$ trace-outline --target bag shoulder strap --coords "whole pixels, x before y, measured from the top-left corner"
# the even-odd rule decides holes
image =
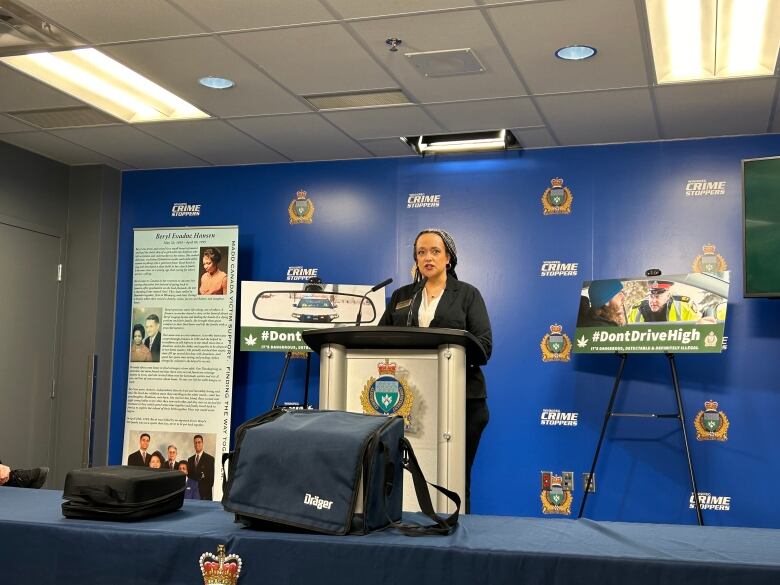
[[[422,512],[436,524],[424,525],[415,523],[395,522],[391,524],[406,536],[447,535],[451,534],[457,527],[461,501],[458,494],[438,485],[427,482],[417,460],[410,442],[404,437],[400,438],[403,457],[403,466],[412,474],[417,500]],[[450,499],[455,505],[456,509],[451,515],[445,518],[437,514],[434,510],[427,485],[430,485]]]

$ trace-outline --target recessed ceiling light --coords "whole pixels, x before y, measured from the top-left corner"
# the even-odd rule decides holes
[[[187,119],[208,118],[209,115],[146,78],[93,48],[47,53],[37,53],[0,58],[1,62],[120,119],[130,123]]]
[[[502,130],[472,132],[455,134],[401,137],[404,142],[420,155],[454,153],[474,152],[490,150],[505,150],[516,143],[511,132],[501,129]]]
[[[220,77],[212,76],[207,76],[199,79],[198,83],[208,88],[215,89],[227,89],[231,88],[235,86],[235,82],[229,79]]]
[[[597,52],[596,48],[584,45],[571,45],[573,46],[562,47],[555,52],[556,57],[565,60],[583,60],[594,56]]]
[[[778,51],[780,44],[780,21],[777,17],[777,3],[769,0],[754,0],[749,3],[725,0],[646,0],[647,17],[658,84],[690,81],[753,76],[772,76],[776,70]]]

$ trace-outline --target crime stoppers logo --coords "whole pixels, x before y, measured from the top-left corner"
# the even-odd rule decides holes
[[[553,178],[551,181],[551,186],[545,190],[541,198],[544,211],[544,215],[570,214],[573,200],[573,196],[571,191],[568,187],[564,186],[564,180],[561,178]]]
[[[565,263],[558,260],[546,260],[542,262],[540,274],[543,277],[552,277],[577,276],[578,272],[578,263]]]
[[[697,440],[704,441],[708,440],[725,441],[729,439],[727,433],[730,425],[729,419],[723,411],[718,411],[718,402],[711,400],[705,401],[705,410],[699,411],[694,420],[694,425],[697,435]]]
[[[563,412],[557,409],[543,409],[541,413],[540,422],[541,426],[569,426],[573,427],[578,425],[578,412]]]
[[[407,208],[411,209],[424,208],[436,208],[440,206],[441,198],[440,194],[410,193],[407,199]]]
[[[545,514],[551,514],[570,515],[572,502],[573,501],[572,492],[574,488],[573,483],[573,471],[564,471],[560,476],[548,471],[542,471],[541,475],[542,487],[540,497],[542,505],[542,512]]]
[[[695,258],[692,265],[692,271],[700,273],[716,273],[728,271],[728,266],[726,260],[722,255],[717,253],[716,245],[710,244],[705,244],[702,248],[702,253]]]
[[[713,181],[705,179],[691,179],[687,181],[685,188],[685,197],[699,197],[718,196],[725,195],[726,191],[726,181]]]
[[[286,280],[289,281],[307,281],[307,280],[318,276],[318,268],[305,268],[301,266],[290,266],[287,271]]]
[[[411,411],[414,403],[414,398],[407,381],[396,377],[397,364],[386,358],[384,362],[379,362],[377,366],[379,377],[372,377],[368,379],[361,394],[361,403],[364,414],[397,415],[403,417],[405,427],[410,427],[412,423]]]
[[[698,492],[699,503],[702,510],[730,511],[731,497],[729,496],[716,496],[707,492]],[[693,492],[692,491],[689,500],[689,509],[694,509],[696,508]]]
[[[567,334],[563,333],[563,327],[557,323],[550,326],[550,332],[543,337],[540,343],[543,362],[566,362],[570,361],[570,355],[572,346],[571,341]]]
[[[201,204],[178,203],[174,203],[172,206],[171,216],[174,217],[188,217],[186,216],[195,217],[200,216],[201,212]]]
[[[296,198],[291,201],[288,207],[288,212],[290,224],[300,224],[304,223],[311,224],[313,221],[313,217],[315,209],[313,202],[308,196],[306,191],[300,190],[296,193]]]

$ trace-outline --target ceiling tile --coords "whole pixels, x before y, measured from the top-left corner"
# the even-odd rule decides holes
[[[542,121],[530,98],[517,98],[500,100],[486,100],[430,105],[426,107],[430,114],[446,127],[448,131],[456,132],[461,131],[491,130],[498,129],[541,125]]]
[[[537,104],[546,118],[548,125],[563,145],[649,140],[659,139],[649,91],[645,89],[635,89],[573,94],[565,94],[536,97]]]
[[[51,159],[70,165],[97,164],[105,164],[118,169],[125,169],[131,167],[120,162],[47,133],[39,131],[40,132],[28,132],[12,134],[4,134],[0,136],[0,140],[8,142],[26,150],[34,152]]]
[[[361,141],[362,146],[378,157],[414,156],[419,156],[398,138]]]
[[[521,148],[534,148],[553,147],[558,145],[554,139],[546,128],[520,128],[511,130],[517,140]]]
[[[565,0],[522,4],[488,9],[488,12],[531,92],[536,94],[626,87],[647,85],[648,80],[635,2],[623,0]],[[559,48],[574,44],[583,44],[595,47],[598,51],[597,55],[589,60],[573,62],[556,58],[554,52]]]
[[[365,0],[327,0],[330,5],[344,18],[362,17],[380,15],[397,15],[432,10],[437,10],[464,7],[474,7],[476,3],[472,0],[373,0],[369,2]]]
[[[371,154],[316,113],[295,115],[232,119],[230,123],[295,161],[326,160],[350,158],[368,158]]]
[[[31,78],[5,65],[0,63],[0,108],[2,112],[83,105],[83,103],[70,97],[65,94]]]
[[[10,117],[0,114],[0,133],[34,131],[38,129],[29,125],[28,125]]]
[[[158,0],[24,0],[25,4],[92,43],[98,43],[167,37],[177,35],[202,33],[206,32],[188,17],[168,3]]]
[[[205,162],[157,139],[141,132],[131,126],[112,126],[91,128],[56,130],[52,134],[101,153],[134,167],[143,169],[191,166],[209,166]]]
[[[146,124],[138,126],[139,129],[196,156],[216,165],[286,162],[286,158],[259,143],[225,122],[212,120],[208,121],[169,122],[156,124]]]
[[[225,3],[212,0],[170,0],[208,29],[214,32],[270,27],[302,23],[319,22],[333,20],[332,16],[318,0],[264,0],[260,3],[256,0],[231,0],[228,8]]]
[[[420,103],[503,97],[521,96],[527,94],[479,10],[472,10],[354,22],[350,24],[377,57],[400,82],[407,93]],[[486,72],[473,74],[431,78],[425,78],[409,61],[405,53],[458,49],[470,48],[486,68]],[[398,52],[389,51],[385,41],[390,36],[401,38],[404,42]]]
[[[659,86],[654,91],[664,138],[678,138],[763,133],[767,131],[777,81],[771,78]]]
[[[193,38],[137,43],[106,48],[107,52],[120,61],[209,113],[218,116],[235,116],[310,111],[309,107],[286,91],[249,63],[236,56],[234,52],[213,37]],[[217,75],[229,78],[236,82],[236,86],[228,90],[216,90],[205,88],[197,83],[197,79],[207,75]]]
[[[419,106],[397,106],[391,107],[346,110],[335,112],[323,113],[324,116],[351,136],[358,139],[388,137],[396,137],[400,136],[441,132],[443,129],[432,120]]]
[[[340,24],[223,35],[224,39],[243,54],[268,71],[271,76],[298,95],[396,87],[395,83],[374,61],[346,31]]]

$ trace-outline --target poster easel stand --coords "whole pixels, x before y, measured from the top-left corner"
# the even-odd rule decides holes
[[[671,353],[665,354],[669,361],[677,405],[677,412],[668,414],[646,413],[622,413],[613,411],[614,404],[628,354],[619,352],[620,363],[611,394],[605,413],[603,423],[590,470],[587,478],[585,490],[579,511],[578,518],[582,518],[586,503],[590,490],[592,480],[608,423],[611,417],[670,418],[678,418],[681,427],[694,499],[698,525],[702,527],[703,521],[693,465],[688,442],[683,406],[675,361],[675,354]]]
[[[293,353],[288,351],[285,355],[285,358],[279,380],[272,403],[271,409],[276,408],[285,379],[286,375]],[[306,370],[304,390],[303,410],[308,409],[309,384],[310,374],[311,352],[308,352],[306,356]]]

